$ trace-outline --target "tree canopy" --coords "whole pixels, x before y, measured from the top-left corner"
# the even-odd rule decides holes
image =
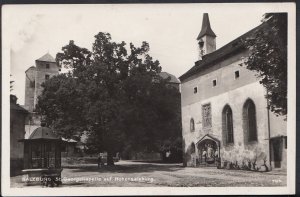
[[[253,37],[246,39],[244,43],[250,52],[249,57],[246,58],[245,63],[246,67],[251,70],[257,71],[258,75],[260,78],[260,83],[267,89],[267,93],[266,97],[269,102],[271,111],[279,115],[287,115],[287,13],[269,13],[264,15],[262,22],[264,23],[258,31],[254,33]]]
[[[113,164],[112,154],[123,149],[146,151],[161,151],[168,140],[175,141],[181,136],[180,103],[180,94],[177,89],[168,86],[167,81],[158,76],[161,70],[158,60],[154,60],[149,54],[150,47],[146,41],[139,47],[135,47],[131,42],[128,48],[125,42],[117,43],[112,41],[110,34],[100,32],[95,36],[92,51],[78,46],[72,41],[62,48],[62,52],[57,54],[56,60],[60,65],[70,69],[68,73],[60,74],[49,79],[43,84],[44,90],[38,101],[37,110],[44,118],[46,123],[57,131],[61,136],[69,138],[75,136],[79,136],[87,130],[90,147],[96,151],[108,151],[108,165]]]

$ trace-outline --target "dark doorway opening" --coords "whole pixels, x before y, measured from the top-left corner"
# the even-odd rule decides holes
[[[274,138],[276,139],[271,139],[271,145],[272,147],[274,167],[277,168],[281,168],[282,154],[282,144],[283,146],[282,141],[283,141],[282,138]]]

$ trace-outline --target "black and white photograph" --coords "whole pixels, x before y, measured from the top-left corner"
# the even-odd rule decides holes
[[[295,194],[296,78],[296,3],[195,3],[141,4],[30,4],[2,5],[2,167],[1,178],[3,195],[122,195],[235,194]]]

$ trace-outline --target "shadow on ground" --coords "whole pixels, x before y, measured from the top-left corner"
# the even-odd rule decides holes
[[[158,160],[131,160],[131,162],[138,162],[147,163],[151,163],[156,164],[154,163],[159,164],[178,164],[179,162],[166,161]]]
[[[137,164],[124,164],[120,165],[116,164],[113,166],[106,166],[106,165],[99,168],[98,167],[97,165],[76,166],[65,166],[65,168],[71,169],[75,172],[100,172],[98,173],[105,172],[126,173],[134,173],[162,171],[167,172],[172,172],[177,171],[183,169],[183,167],[179,164],[172,164],[160,165],[148,163],[143,163],[143,164],[138,162]]]

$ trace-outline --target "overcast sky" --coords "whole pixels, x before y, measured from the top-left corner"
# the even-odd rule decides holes
[[[60,51],[62,46],[68,44],[69,40],[74,40],[77,45],[90,49],[94,40],[94,35],[101,31],[110,33],[113,40],[117,42],[124,41],[128,44],[132,41],[138,47],[142,41],[147,41],[150,45],[150,53],[155,59],[159,60],[163,70],[172,74],[178,77],[192,67],[197,58],[197,45],[196,38],[200,31],[202,23],[202,17],[205,12],[209,13],[209,17],[212,28],[216,35],[217,49],[239,36],[260,24],[261,17],[266,11],[259,6],[254,4],[250,6],[244,3],[242,7],[234,7],[233,4],[224,4],[216,6],[216,4],[158,4],[154,5],[150,4],[136,5],[40,5],[4,6],[3,13],[3,24],[6,37],[4,35],[5,43],[9,43],[11,60],[10,72],[14,81],[14,89],[11,93],[17,95],[19,104],[24,105],[25,85],[25,70],[35,64],[35,60],[39,58],[48,52],[54,57]]]

